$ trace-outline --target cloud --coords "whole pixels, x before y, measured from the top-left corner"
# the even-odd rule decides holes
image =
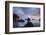
[[[24,13],[22,9],[23,8],[20,8],[16,7],[18,8],[14,7],[13,9],[13,13],[21,16],[22,15],[24,15]]]

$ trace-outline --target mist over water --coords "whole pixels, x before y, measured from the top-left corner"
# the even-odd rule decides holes
[[[36,27],[40,27],[40,20],[39,22],[40,16],[40,8],[35,8],[23,7],[13,7],[13,13],[19,16],[20,17],[19,20],[21,19],[25,21],[26,22],[18,22],[18,26],[23,27],[24,27],[25,24],[27,24],[27,20],[25,19],[30,18],[30,23],[31,21],[35,28]],[[32,19],[33,19],[33,20],[32,21]]]

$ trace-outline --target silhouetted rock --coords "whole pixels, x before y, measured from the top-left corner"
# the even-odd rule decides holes
[[[33,25],[31,21],[30,23],[30,18],[27,19],[27,24],[23,27],[33,27]]]

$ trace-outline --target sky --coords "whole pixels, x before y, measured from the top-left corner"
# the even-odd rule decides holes
[[[39,17],[40,15],[40,8],[36,8],[26,7],[13,7],[13,13],[16,14],[22,18],[32,17],[31,16],[34,17],[32,16],[36,16]],[[35,18],[36,18],[37,17],[35,17]]]

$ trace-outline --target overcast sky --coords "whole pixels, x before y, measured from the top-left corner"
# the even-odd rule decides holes
[[[19,16],[24,16],[26,18],[28,16],[40,16],[40,8],[36,8],[26,7],[13,7],[13,13],[18,15]]]

